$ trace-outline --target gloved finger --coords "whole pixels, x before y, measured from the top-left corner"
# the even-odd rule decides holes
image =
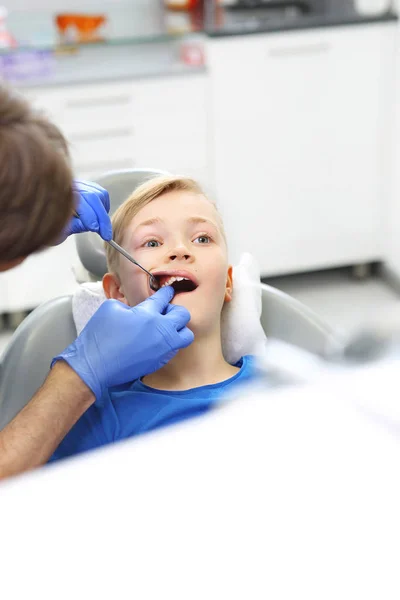
[[[87,182],[76,180],[73,186],[74,192],[77,197],[77,211],[81,218],[84,227],[83,231],[94,231],[99,233],[102,238],[108,241],[112,238],[112,227],[110,217],[107,215],[110,208],[110,201],[108,192],[100,186],[91,182]],[[80,231],[74,231],[75,234]],[[89,212],[88,207],[92,210]]]
[[[76,210],[80,218],[76,218],[76,224],[77,230],[80,226],[82,232],[86,231],[99,232],[99,225],[96,213],[90,204],[87,200],[84,192],[80,192],[77,201],[77,208]],[[74,230],[75,234],[76,233],[80,232]]]
[[[73,180],[73,190],[79,193],[83,192],[87,192],[92,193],[99,198],[108,214],[110,207],[110,200],[108,191],[97,183],[88,181],[80,180]]]
[[[189,311],[185,307],[177,305],[171,305],[172,309],[168,309],[168,311],[165,316],[166,320],[173,324],[178,332],[187,325],[190,320],[191,316]]]
[[[178,304],[168,304],[165,313],[167,316],[170,312],[174,312],[174,320],[176,321],[179,317],[178,318],[179,313],[178,309],[178,314],[176,313],[177,309],[183,308],[182,319],[182,324],[178,323],[175,323],[176,330],[178,331],[187,325],[190,319],[190,314],[187,309],[183,306],[181,306]],[[186,319],[189,314],[189,318],[187,321]]]
[[[182,328],[178,333],[180,344],[180,348],[184,348],[190,345],[194,340],[194,333],[187,327]]]
[[[79,196],[79,201],[77,211],[81,219],[82,223],[86,226],[86,230],[98,232],[103,239],[110,240],[112,236],[112,228],[111,221],[100,199],[95,195],[88,192],[81,192]]]
[[[172,286],[166,286],[161,288],[154,294],[149,297],[143,302],[140,304],[148,310],[162,314],[165,312],[170,302],[174,296],[175,292]]]
[[[98,223],[100,236],[105,240],[109,241],[112,237],[112,226],[110,218],[101,200],[95,195],[88,195],[86,198],[92,209],[95,212]]]

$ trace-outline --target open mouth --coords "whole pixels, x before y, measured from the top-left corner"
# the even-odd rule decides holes
[[[186,293],[191,292],[198,288],[198,284],[194,280],[187,276],[179,275],[162,274],[158,275],[154,274],[160,285],[160,287],[171,286],[175,289],[175,294],[182,293]]]

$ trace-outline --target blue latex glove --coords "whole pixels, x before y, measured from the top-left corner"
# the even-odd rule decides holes
[[[157,370],[169,362],[178,350],[191,344],[194,338],[193,332],[186,327],[190,319],[190,313],[183,307],[169,304],[174,295],[173,287],[164,287],[140,304],[132,308],[116,300],[108,300],[104,302],[88,323],[77,339],[66,349],[52,361],[52,366],[59,360],[65,360],[94,393],[98,402],[102,396],[105,389],[132,381]]]
[[[110,201],[108,192],[100,186],[92,182],[76,180],[72,183],[76,202],[76,210],[80,218],[74,216],[64,231],[64,239],[70,235],[88,231],[97,232],[103,239],[109,241],[112,237],[112,228],[110,218],[108,215],[110,208]]]

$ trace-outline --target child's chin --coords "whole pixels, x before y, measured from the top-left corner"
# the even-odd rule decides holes
[[[171,302],[173,304],[177,305],[186,306],[190,304],[192,306],[194,305],[193,300],[191,297],[191,293],[177,293],[179,294],[175,294]]]

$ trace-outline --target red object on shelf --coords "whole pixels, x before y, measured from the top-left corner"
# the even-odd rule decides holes
[[[67,13],[56,15],[55,19],[58,30],[62,39],[69,36],[67,34],[69,28],[74,28],[76,41],[81,42],[96,41],[96,33],[98,28],[105,23],[107,19],[105,15],[101,14],[89,15],[91,14],[82,14]]]
[[[166,7],[171,10],[184,11],[190,11],[196,9],[204,0],[166,0]]]

